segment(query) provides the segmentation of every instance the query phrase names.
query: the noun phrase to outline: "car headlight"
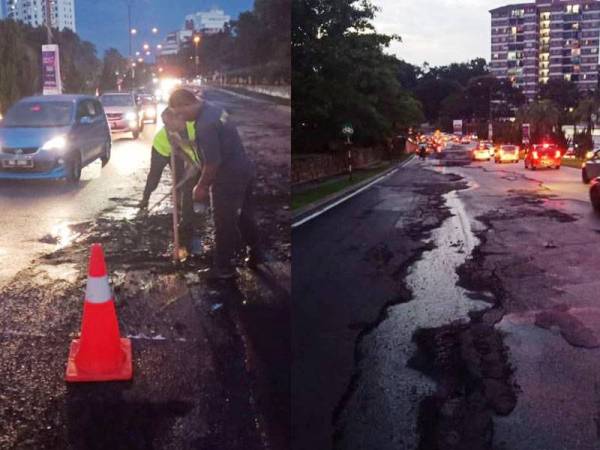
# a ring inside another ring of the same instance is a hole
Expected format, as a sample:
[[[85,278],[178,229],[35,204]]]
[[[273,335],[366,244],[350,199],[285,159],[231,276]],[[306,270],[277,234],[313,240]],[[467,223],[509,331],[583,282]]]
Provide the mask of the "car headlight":
[[[590,159],[592,158],[594,153],[592,151],[588,151],[586,154],[586,159]]]
[[[137,120],[137,114],[134,112],[127,112],[125,115],[125,119],[129,121],[132,121]]]
[[[66,148],[67,144],[67,140],[65,136],[56,136],[45,143],[41,148],[43,150],[63,150]]]

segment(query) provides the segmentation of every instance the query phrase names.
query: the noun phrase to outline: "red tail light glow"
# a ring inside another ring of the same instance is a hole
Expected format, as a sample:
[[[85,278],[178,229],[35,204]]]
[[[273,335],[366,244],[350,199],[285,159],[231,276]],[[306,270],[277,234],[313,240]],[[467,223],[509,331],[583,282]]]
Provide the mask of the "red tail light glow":
[[[558,149],[555,154],[556,159],[557,158],[561,158],[561,153]]]

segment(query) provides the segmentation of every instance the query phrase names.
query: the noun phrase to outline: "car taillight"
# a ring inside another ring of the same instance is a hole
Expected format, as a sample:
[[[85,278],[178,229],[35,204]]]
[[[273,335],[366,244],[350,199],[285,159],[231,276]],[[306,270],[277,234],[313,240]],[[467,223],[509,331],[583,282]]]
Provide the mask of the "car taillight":
[[[539,157],[539,156],[537,151],[533,151],[532,154],[533,159],[538,159]]]
[[[560,150],[557,150],[555,154],[556,159],[557,158],[561,158],[561,154]]]

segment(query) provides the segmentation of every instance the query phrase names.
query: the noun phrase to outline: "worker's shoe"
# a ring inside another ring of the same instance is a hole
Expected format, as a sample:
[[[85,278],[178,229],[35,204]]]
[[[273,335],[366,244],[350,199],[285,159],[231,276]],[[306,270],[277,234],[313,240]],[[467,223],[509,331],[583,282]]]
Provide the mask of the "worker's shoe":
[[[266,263],[266,258],[263,252],[256,248],[251,248],[248,253],[248,257],[244,260],[249,268],[254,269],[260,265]]]
[[[211,268],[199,271],[199,274],[208,280],[221,281],[231,280],[236,277],[237,273],[233,268],[229,267],[230,268],[225,268],[211,267]]]
[[[138,208],[143,209],[144,209],[148,208],[149,202],[149,200],[144,198],[139,202],[138,207]]]

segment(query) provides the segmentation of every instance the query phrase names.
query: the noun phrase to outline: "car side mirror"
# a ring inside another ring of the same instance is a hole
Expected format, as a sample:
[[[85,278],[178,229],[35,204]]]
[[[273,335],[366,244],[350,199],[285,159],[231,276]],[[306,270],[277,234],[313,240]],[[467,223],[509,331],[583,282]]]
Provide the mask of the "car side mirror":
[[[84,124],[84,125],[88,124],[92,124],[93,122],[93,118],[89,116],[82,116],[79,121],[80,124]]]

